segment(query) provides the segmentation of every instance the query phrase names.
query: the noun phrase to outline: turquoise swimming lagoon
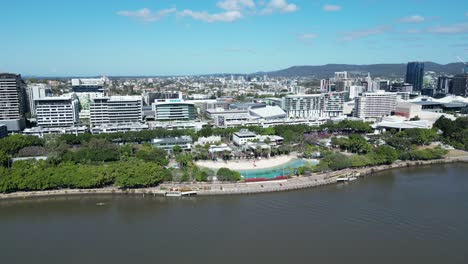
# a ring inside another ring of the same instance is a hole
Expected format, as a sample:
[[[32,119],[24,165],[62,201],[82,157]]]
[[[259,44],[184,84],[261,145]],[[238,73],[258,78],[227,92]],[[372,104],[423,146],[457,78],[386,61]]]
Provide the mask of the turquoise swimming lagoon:
[[[301,167],[307,164],[316,164],[316,162],[311,161],[307,161],[300,159],[294,159],[287,163],[277,166],[268,168],[260,169],[237,170],[243,177],[247,179],[252,178],[265,178],[269,179],[285,175],[290,175],[295,173],[297,168]]]

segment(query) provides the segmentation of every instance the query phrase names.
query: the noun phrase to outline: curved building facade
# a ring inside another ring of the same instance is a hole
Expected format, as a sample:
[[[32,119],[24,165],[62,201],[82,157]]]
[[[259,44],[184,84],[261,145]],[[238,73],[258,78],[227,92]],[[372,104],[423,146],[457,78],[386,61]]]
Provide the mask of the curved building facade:
[[[192,120],[196,118],[197,114],[196,115],[195,105],[192,103],[186,102],[180,99],[163,99],[157,100],[152,104],[152,109],[155,114],[155,120],[158,121],[186,120]]]

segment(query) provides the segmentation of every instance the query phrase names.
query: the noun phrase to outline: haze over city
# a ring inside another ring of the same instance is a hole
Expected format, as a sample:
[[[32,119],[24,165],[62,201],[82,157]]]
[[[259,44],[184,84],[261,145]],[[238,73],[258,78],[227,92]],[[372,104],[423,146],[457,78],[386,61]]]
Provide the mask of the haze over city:
[[[20,72],[24,75],[45,76],[147,75],[176,75],[222,73],[248,73],[277,70],[296,65],[319,65],[331,63],[367,64],[380,63],[404,63],[408,61],[432,61],[444,64],[457,61],[457,55],[466,61],[468,50],[468,7],[462,8],[458,0],[439,1],[432,0],[392,1],[360,0],[350,1],[274,0],[257,1],[251,0],[164,1],[148,0],[95,1],[19,0],[2,2],[1,30],[8,40],[0,42],[2,53],[0,61],[0,72]]]

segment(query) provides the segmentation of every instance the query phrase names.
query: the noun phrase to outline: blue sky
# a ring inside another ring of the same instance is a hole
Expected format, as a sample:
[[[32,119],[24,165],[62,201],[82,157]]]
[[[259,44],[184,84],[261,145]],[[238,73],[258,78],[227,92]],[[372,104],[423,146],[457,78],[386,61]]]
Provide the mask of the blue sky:
[[[178,75],[228,72],[241,73],[276,70],[296,65],[320,65],[330,63],[368,64],[373,63],[400,63],[415,60],[431,61],[445,63],[457,61],[456,56],[468,61],[468,5],[460,0],[337,0],[331,1],[309,0],[93,0],[17,0],[1,2],[0,27],[2,37],[0,44],[0,71],[20,73],[24,75],[60,76],[97,75]]]

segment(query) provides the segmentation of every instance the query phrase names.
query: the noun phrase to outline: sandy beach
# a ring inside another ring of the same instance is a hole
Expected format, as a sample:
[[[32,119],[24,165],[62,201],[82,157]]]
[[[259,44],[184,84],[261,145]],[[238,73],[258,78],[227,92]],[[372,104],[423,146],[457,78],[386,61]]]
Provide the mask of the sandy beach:
[[[297,154],[290,154],[288,155],[284,155],[272,157],[267,159],[265,158],[260,159],[242,160],[218,161],[199,161],[195,162],[197,166],[211,169],[216,170],[222,168],[227,168],[233,170],[258,169],[263,169],[281,165],[289,162],[292,160],[297,158]]]

